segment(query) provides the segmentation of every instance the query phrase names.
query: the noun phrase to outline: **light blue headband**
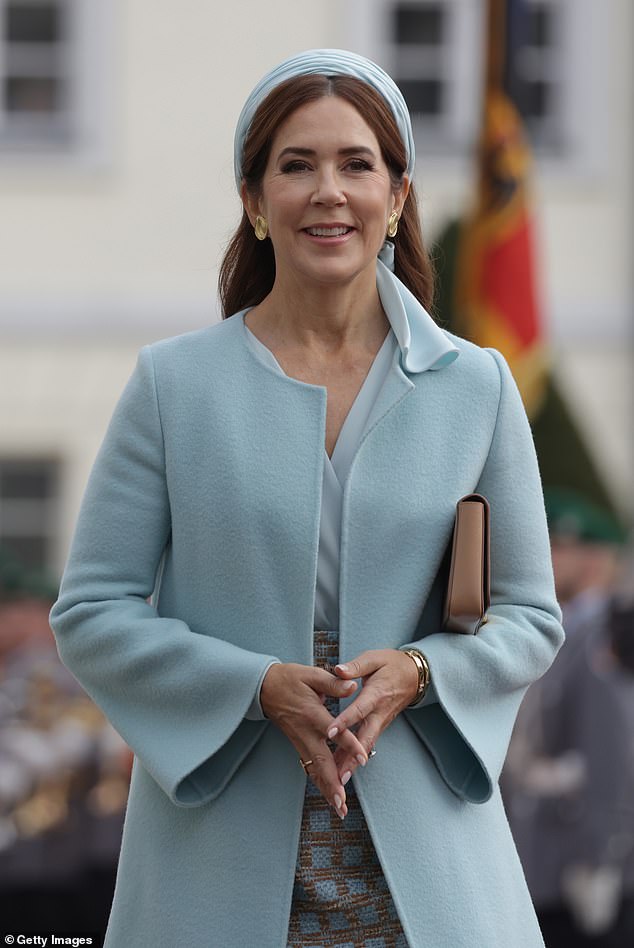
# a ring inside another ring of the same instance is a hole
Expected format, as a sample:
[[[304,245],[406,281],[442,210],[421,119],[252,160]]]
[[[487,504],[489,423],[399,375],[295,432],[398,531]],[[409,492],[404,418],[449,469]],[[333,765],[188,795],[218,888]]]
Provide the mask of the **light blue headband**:
[[[260,104],[275,87],[290,78],[303,75],[316,74],[329,76],[342,75],[352,76],[365,82],[379,92],[389,105],[394,117],[406,150],[408,177],[412,180],[415,158],[414,139],[409,111],[401,92],[389,75],[369,59],[345,50],[335,49],[316,49],[306,51],[287,59],[265,75],[255,87],[247,99],[239,117],[234,138],[234,168],[237,187],[240,192],[242,177],[242,163],[244,144],[253,118]]]
[[[271,91],[279,84],[292,77],[311,74],[330,76],[347,75],[360,79],[380,93],[392,111],[406,151],[407,166],[406,170],[411,182],[415,163],[415,148],[410,115],[402,94],[390,76],[372,61],[351,52],[335,49],[316,49],[301,53],[284,61],[261,79],[249,96],[238,119],[234,142],[234,167],[237,188],[240,192],[242,180],[242,163],[244,144],[257,109]],[[441,368],[450,363],[457,357],[458,351],[420,303],[394,273],[394,245],[386,240],[378,255],[377,268],[377,287],[400,345],[402,366],[407,371],[415,373]]]

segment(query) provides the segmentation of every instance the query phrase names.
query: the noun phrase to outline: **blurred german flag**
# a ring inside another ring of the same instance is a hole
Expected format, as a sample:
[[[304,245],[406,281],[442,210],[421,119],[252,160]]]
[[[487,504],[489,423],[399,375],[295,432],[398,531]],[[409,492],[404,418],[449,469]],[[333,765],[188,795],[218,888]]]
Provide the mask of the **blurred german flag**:
[[[450,222],[435,244],[434,255],[438,279],[436,313],[442,325],[479,345],[499,349],[508,361],[522,395],[531,424],[547,499],[550,493],[575,492],[613,518],[616,536],[623,534],[620,515],[571,410],[559,390],[550,357],[534,249],[534,207],[531,192],[532,157],[521,112],[525,82],[518,70],[518,51],[526,42],[529,11],[525,0],[488,0],[482,119],[477,149],[477,186],[472,208],[462,219]]]
[[[541,325],[541,309],[538,295],[533,246],[533,216],[529,185],[531,157],[520,114],[513,96],[513,45],[521,36],[517,21],[522,6],[515,0],[489,0],[483,116],[477,154],[478,187],[474,206],[461,227],[457,251],[456,313],[459,317],[461,334],[484,346],[493,346],[503,352],[512,370],[530,416],[534,416],[542,403],[545,391],[547,355]]]

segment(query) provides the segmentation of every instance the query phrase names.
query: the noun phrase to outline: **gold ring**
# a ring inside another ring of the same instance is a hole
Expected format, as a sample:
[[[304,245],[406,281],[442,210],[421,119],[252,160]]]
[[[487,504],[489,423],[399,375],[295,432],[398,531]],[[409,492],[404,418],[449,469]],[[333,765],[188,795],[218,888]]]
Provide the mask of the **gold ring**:
[[[299,761],[306,775],[309,775],[308,767],[312,764],[313,764],[313,760],[312,759],[305,761],[300,758]]]

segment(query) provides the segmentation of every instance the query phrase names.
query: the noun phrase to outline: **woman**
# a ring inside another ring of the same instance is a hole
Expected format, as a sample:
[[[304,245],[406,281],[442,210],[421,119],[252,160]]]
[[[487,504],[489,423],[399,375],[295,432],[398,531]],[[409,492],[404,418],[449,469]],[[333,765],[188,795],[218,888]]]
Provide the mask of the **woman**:
[[[316,50],[289,59],[260,82],[243,108],[236,134],[236,176],[245,212],[223,263],[220,288],[227,319],[214,327],[146,347],[115,413],[89,483],[62,589],[51,616],[62,656],[136,752],[119,873],[106,945],[162,946],[409,945],[413,948],[531,948],[542,943],[498,794],[497,781],[516,711],[527,686],[549,666],[561,641],[540,486],[530,433],[516,388],[502,357],[441,332],[423,307],[431,302],[431,276],[421,239],[413,185],[414,149],[409,115],[396,85],[373,63],[342,50]],[[440,565],[451,534],[456,500],[477,488],[492,506],[492,604],[487,625],[474,637],[440,632]]]

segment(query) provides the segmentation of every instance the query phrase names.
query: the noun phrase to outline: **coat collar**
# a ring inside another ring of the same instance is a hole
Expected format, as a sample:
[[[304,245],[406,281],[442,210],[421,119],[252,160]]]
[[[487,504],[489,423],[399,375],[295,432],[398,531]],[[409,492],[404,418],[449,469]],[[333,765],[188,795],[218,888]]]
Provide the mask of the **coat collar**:
[[[393,246],[386,242],[382,251],[382,256],[377,259],[377,287],[382,304],[397,340],[401,351],[401,366],[407,373],[419,373],[429,370],[439,370],[452,363],[459,356],[459,351],[452,343],[421,304],[398,278],[394,274],[384,260],[386,248],[390,248],[393,256]]]
[[[397,341],[400,351],[400,368],[410,374],[439,370],[451,364],[459,356],[459,351],[422,305],[393,272],[394,260],[394,246],[386,240],[376,262],[376,284],[381,302]],[[236,315],[248,333],[244,317],[251,307],[247,307]]]

